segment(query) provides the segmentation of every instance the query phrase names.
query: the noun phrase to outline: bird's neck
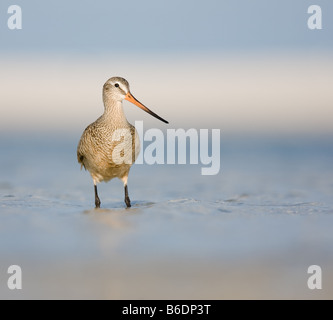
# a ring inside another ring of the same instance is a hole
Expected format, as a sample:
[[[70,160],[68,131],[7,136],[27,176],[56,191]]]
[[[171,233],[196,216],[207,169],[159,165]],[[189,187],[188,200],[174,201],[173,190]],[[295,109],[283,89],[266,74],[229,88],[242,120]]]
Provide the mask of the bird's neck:
[[[104,113],[102,117],[106,120],[112,122],[112,123],[127,124],[128,122],[123,111],[122,101],[117,101],[105,99],[104,102],[104,109],[105,107]]]

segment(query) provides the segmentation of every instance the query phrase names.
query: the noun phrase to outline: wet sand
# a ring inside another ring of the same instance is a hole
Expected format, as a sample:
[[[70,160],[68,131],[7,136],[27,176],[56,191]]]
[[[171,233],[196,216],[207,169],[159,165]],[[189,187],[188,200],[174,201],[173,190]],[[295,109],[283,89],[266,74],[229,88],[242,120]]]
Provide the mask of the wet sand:
[[[102,209],[93,209],[93,186],[88,173],[80,170],[75,158],[76,139],[46,138],[0,138],[1,151],[0,170],[0,298],[67,299],[226,299],[234,298],[269,299],[333,299],[333,263],[332,244],[333,202],[332,198],[333,184],[333,156],[332,139],[287,139],[259,140],[223,139],[221,150],[221,173],[216,176],[200,176],[200,166],[178,165],[135,165],[130,173],[129,188],[133,208],[127,210],[123,201],[123,189],[120,180],[99,186]],[[8,278],[7,269],[12,264],[21,265],[23,276],[22,290],[9,290],[6,283]],[[321,290],[311,290],[307,287],[308,267],[315,264],[321,266],[323,274]]]

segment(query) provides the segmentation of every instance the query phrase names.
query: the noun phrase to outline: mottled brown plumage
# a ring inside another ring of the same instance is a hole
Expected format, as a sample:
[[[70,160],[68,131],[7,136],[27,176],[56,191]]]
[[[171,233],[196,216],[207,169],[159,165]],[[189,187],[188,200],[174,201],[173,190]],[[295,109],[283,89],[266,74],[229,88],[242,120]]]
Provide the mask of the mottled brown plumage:
[[[85,129],[78,144],[77,153],[78,162],[91,174],[94,183],[95,197],[95,203],[96,207],[100,207],[100,201],[97,191],[97,184],[102,181],[106,182],[117,177],[123,181],[125,189],[125,202],[128,208],[131,206],[128,194],[127,183],[129,171],[132,165],[137,158],[140,151],[140,143],[138,135],[135,128],[127,120],[123,112],[122,101],[125,99],[135,104],[144,110],[162,121],[168,123],[143,105],[131,95],[128,82],[124,79],[119,77],[112,77],[103,85],[103,100],[105,109],[103,115]]]

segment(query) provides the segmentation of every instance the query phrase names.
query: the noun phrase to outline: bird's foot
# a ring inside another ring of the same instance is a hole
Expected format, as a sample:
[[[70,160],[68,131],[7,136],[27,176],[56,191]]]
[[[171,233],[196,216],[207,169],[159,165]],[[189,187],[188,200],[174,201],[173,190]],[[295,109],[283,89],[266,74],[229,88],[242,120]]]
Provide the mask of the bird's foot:
[[[95,199],[95,206],[96,208],[100,208],[100,203],[101,205],[100,199]]]
[[[125,201],[127,208],[130,208],[131,207],[131,203],[129,197],[127,197],[126,196]]]

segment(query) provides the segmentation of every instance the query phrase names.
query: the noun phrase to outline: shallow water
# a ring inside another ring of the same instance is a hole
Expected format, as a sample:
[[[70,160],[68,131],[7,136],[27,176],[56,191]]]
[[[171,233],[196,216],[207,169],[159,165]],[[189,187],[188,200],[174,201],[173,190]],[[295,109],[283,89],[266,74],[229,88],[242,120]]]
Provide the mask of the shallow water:
[[[103,208],[94,210],[93,184],[88,173],[80,170],[76,160],[76,137],[11,137],[3,135],[0,139],[0,298],[33,298],[172,299],[275,298],[333,298],[333,232],[333,137],[251,137],[241,138],[222,136],[221,149],[221,173],[215,176],[201,176],[200,165],[134,165],[130,173],[129,192],[133,207],[125,210],[122,182],[116,181],[98,185]],[[14,264],[21,266],[23,275],[23,290],[9,290],[7,286],[7,268]],[[306,286],[309,275],[306,271],[310,265],[320,265],[323,273],[321,290],[311,290]]]

